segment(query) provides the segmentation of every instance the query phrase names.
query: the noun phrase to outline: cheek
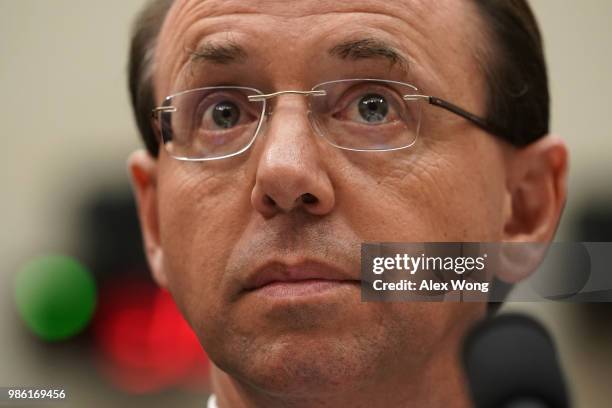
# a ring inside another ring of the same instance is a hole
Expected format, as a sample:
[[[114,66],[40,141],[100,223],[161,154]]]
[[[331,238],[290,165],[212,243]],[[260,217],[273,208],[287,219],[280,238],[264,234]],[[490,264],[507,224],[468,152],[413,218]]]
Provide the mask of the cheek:
[[[412,151],[410,156],[397,156],[375,166],[354,179],[358,181],[354,191],[358,191],[362,198],[351,203],[346,210],[359,228],[359,233],[365,240],[380,241],[407,241],[420,242],[443,241],[496,241],[500,239],[503,226],[503,201],[505,189],[505,174],[501,152],[495,141],[483,140],[481,135],[477,135],[481,143],[469,143],[464,146],[452,143]]]
[[[168,278],[169,288],[179,306],[193,325],[209,317],[202,314],[215,315],[220,291],[221,276],[226,267],[227,260],[242,231],[240,226],[245,224],[239,218],[248,214],[248,190],[237,188],[244,183],[237,183],[235,173],[231,178],[229,173],[202,170],[200,163],[196,165],[181,163],[181,167],[163,172],[164,176],[159,183],[159,199],[160,239],[163,250],[164,270]]]

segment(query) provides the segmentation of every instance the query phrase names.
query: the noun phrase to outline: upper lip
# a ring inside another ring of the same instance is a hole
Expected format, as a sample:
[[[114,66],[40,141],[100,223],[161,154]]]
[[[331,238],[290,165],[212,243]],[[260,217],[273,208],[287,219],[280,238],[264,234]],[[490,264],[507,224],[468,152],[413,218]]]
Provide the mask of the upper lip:
[[[323,280],[346,281],[359,282],[353,275],[341,268],[328,263],[315,260],[305,260],[300,262],[292,263],[277,261],[268,262],[257,268],[248,276],[245,286],[245,290],[254,290],[274,282],[295,282],[314,279]]]

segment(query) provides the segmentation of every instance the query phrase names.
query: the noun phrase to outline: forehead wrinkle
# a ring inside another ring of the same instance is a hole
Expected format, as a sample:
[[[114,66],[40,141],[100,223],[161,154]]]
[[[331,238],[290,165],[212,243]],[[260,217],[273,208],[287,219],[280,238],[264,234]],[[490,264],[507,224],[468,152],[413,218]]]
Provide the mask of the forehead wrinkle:
[[[237,17],[252,14],[274,17],[284,17],[288,19],[293,18],[330,15],[337,14],[343,15],[347,13],[376,15],[391,18],[395,18],[408,10],[417,14],[422,7],[401,7],[393,2],[380,2],[368,0],[364,1],[360,5],[356,5],[354,0],[338,0],[333,2],[312,0],[294,1],[288,2],[284,0],[176,0],[172,5],[159,36],[163,37],[169,26],[175,26],[174,34],[184,33],[190,24],[194,22],[195,18],[190,19],[186,16],[199,16],[197,20],[226,16],[233,16]],[[173,38],[171,42],[176,45],[179,38]],[[177,22],[183,22],[183,24],[176,27]],[[318,7],[312,7],[313,3]]]
[[[405,1],[388,1],[382,2],[374,0],[362,0],[358,6],[355,0],[337,0],[333,1],[321,0],[294,0],[290,1],[284,0],[176,0],[171,8],[179,8],[183,10],[183,15],[205,9],[207,17],[217,17],[232,14],[236,15],[245,14],[266,14],[272,16],[292,18],[297,17],[306,17],[323,14],[353,12],[378,13],[390,16],[398,15],[402,11],[406,11]],[[425,6],[429,0],[406,0],[412,3],[410,9],[422,12],[427,11]],[[382,5],[385,9],[384,13],[380,11]]]

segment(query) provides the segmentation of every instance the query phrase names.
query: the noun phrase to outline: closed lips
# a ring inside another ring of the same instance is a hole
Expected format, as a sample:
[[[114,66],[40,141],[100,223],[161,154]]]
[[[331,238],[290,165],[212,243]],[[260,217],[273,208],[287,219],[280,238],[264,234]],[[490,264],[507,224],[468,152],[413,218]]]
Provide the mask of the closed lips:
[[[359,280],[344,270],[328,264],[316,261],[306,261],[294,264],[291,264],[274,261],[265,264],[254,271],[248,278],[245,286],[245,290],[250,291],[255,290],[274,283],[306,283],[306,281],[333,281],[347,283],[359,283]]]

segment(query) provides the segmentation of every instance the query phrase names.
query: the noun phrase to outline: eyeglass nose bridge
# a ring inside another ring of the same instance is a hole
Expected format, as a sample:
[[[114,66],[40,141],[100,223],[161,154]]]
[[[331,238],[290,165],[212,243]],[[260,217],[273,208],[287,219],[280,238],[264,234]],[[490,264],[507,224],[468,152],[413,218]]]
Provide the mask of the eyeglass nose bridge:
[[[247,96],[248,100],[252,102],[264,102],[272,98],[285,94],[291,94],[307,96],[327,96],[327,90],[312,90],[308,91],[290,90],[285,91],[280,91],[268,94],[264,94],[250,95]],[[314,131],[315,130],[319,135],[323,135],[318,125],[312,116],[312,113],[309,109],[308,114],[308,118]],[[266,108],[264,110],[264,116],[272,117],[273,110]],[[324,137],[326,140],[328,139]]]
[[[264,101],[285,94],[293,94],[309,96],[324,96],[328,93],[324,90],[299,91],[297,90],[287,90],[285,91],[280,91],[268,94],[250,95],[247,97],[249,101],[253,102]]]

